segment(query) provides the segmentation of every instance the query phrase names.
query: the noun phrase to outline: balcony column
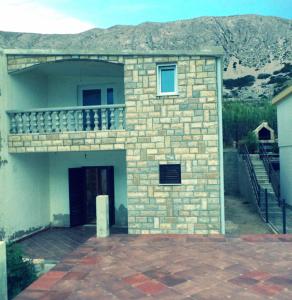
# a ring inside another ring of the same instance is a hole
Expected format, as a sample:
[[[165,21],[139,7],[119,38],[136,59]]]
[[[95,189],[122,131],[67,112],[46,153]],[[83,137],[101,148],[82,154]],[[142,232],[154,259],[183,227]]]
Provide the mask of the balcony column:
[[[16,133],[17,133],[16,118],[16,114],[13,113],[11,116],[11,133],[15,134]]]
[[[44,115],[44,113],[42,112],[40,112],[38,113],[39,117],[38,124],[39,126],[38,131],[39,129],[39,133],[44,133],[45,131]]]
[[[75,120],[74,113],[71,109],[68,113],[69,115],[69,130],[71,131],[75,131],[76,129],[76,124]]]
[[[53,117],[53,127],[55,132],[59,132],[61,131],[60,124],[60,113],[59,111],[55,111],[55,113],[54,111],[52,115]]]
[[[24,132],[26,133],[30,133],[30,120],[29,113],[24,113],[25,120],[24,123]]]
[[[102,126],[102,130],[107,130],[108,125],[107,122],[107,112],[105,108],[102,108],[101,110]]]
[[[77,115],[77,125],[78,131],[82,131],[83,129],[83,115],[82,110],[78,110],[76,113]]]
[[[68,131],[68,124],[67,115],[67,111],[63,111],[62,116],[62,121],[63,131],[66,132]]]
[[[21,112],[20,114],[19,112],[16,116],[17,134],[18,133],[23,133],[23,120]]]
[[[110,129],[113,130],[114,130],[116,126],[115,125],[115,110],[114,108],[110,108]]]
[[[46,125],[46,132],[51,133],[53,128],[52,127],[52,119],[51,112],[47,112],[46,115],[46,122],[47,120]]]
[[[99,130],[98,114],[98,110],[96,109],[93,110],[94,122],[94,129],[95,131]]]
[[[89,125],[91,125],[90,118],[90,110],[88,109],[85,110],[86,118],[85,116],[86,120],[86,131],[90,131],[91,130],[91,126]]]
[[[118,129],[123,129],[124,127],[124,123],[123,125],[124,121],[124,112],[123,108],[119,108],[118,111]]]
[[[37,123],[36,113],[34,112],[33,111],[30,115],[30,125],[31,131],[32,133],[36,133],[38,132]]]

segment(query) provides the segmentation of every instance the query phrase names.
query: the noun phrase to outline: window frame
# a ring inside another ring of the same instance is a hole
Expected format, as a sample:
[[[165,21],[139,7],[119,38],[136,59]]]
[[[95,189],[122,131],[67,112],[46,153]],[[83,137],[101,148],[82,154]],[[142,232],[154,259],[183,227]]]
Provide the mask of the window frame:
[[[178,95],[178,89],[177,70],[177,63],[161,63],[157,64],[157,96],[165,96]],[[171,67],[174,67],[174,91],[172,92],[162,92],[161,89],[161,70],[166,69]]]

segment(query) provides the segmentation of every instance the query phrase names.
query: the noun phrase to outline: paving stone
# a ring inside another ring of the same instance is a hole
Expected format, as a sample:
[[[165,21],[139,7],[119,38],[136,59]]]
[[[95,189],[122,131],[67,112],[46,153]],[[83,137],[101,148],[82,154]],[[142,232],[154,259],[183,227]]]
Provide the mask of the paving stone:
[[[292,289],[292,278],[288,278],[283,276],[284,277],[280,276],[274,276],[270,278],[267,281],[267,282],[279,285],[282,285],[287,287],[291,289]]]
[[[180,284],[186,281],[186,279],[173,275],[169,275],[165,276],[159,279],[159,281],[166,285],[170,287]]]
[[[166,290],[166,286],[158,282],[153,280],[154,281],[146,281],[143,283],[136,286],[136,288],[140,290],[146,294],[152,295],[156,295],[160,293],[161,293]]]
[[[259,281],[255,279],[243,276],[240,276],[229,280],[229,282],[242,286],[248,286],[257,284]]]
[[[79,280],[84,278],[87,274],[88,273],[80,272],[68,272],[63,278],[63,280]]]
[[[243,274],[243,277],[246,277],[258,280],[265,280],[271,277],[271,274],[269,273],[258,271],[250,271],[252,272],[247,272]]]
[[[278,285],[264,284],[260,284],[253,287],[252,286],[252,290],[262,295],[267,296],[272,296],[277,294],[284,289],[283,288],[283,287]]]
[[[133,286],[143,283],[147,281],[149,281],[149,277],[146,276],[142,274],[136,274],[131,276],[130,276],[123,279],[124,281],[130,285],[134,285]]]

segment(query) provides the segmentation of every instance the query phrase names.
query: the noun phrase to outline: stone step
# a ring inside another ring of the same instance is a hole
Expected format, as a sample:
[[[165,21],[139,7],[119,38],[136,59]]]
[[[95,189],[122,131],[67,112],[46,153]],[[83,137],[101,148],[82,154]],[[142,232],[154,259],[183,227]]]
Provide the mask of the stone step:
[[[266,187],[271,187],[272,189],[272,187],[269,181],[265,180],[260,180],[262,179],[257,178],[260,185],[264,185]]]
[[[264,167],[260,167],[259,169],[259,167],[255,167],[254,169],[257,173],[257,171],[260,172],[265,172],[266,174],[266,169]]]
[[[263,180],[269,182],[269,177],[266,175],[260,175],[256,174],[256,175],[258,179]]]

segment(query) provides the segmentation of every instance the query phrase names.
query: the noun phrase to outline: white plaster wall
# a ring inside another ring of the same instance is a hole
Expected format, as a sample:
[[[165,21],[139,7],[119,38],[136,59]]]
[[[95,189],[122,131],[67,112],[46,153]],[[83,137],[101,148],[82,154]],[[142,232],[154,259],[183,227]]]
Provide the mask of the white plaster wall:
[[[291,94],[288,98],[280,102],[277,106],[278,131],[278,142],[280,147],[292,146],[292,127],[291,123],[292,117],[292,96]]]
[[[5,58],[0,49],[0,160],[8,160],[8,156],[7,133],[7,124],[8,120],[7,116],[5,112],[7,107],[7,102],[8,94],[7,96],[8,88],[7,90],[8,83],[7,76],[5,71],[7,67]],[[6,198],[7,200],[7,183],[6,185],[8,171],[10,168],[8,164],[4,164],[0,166],[0,241],[2,237],[3,239],[3,235],[7,227],[5,223],[6,219],[6,213],[5,211],[7,203]]]
[[[2,201],[1,209],[4,213],[3,223],[5,228],[6,236],[16,235],[16,237],[27,234],[32,231],[49,225],[50,221],[49,214],[49,200],[48,193],[49,189],[48,172],[48,156],[45,154],[19,154],[8,156],[8,162],[5,168],[5,175],[4,192]]]
[[[278,142],[280,150],[280,171],[281,193],[281,197],[285,199],[288,203],[292,205],[292,94],[288,98],[280,102],[277,106],[278,131]]]
[[[78,87],[82,86],[93,85],[101,85],[108,84],[109,86],[114,85],[117,91],[117,96],[114,100],[116,104],[121,103],[125,103],[124,96],[124,88],[123,77],[112,77],[114,78],[106,77],[87,77],[83,76],[79,77],[75,76],[48,76],[48,107],[61,107],[81,105],[78,102]]]
[[[6,58],[0,53],[0,135],[0,160],[7,160],[7,163],[0,166],[0,238],[5,231],[5,238],[22,235],[28,233],[33,230],[49,225],[50,220],[49,216],[48,177],[48,156],[45,154],[26,154],[10,155],[8,152],[7,137],[8,133],[8,118],[5,110],[32,107],[39,107],[39,101],[46,104],[46,80],[42,77],[38,78],[31,74],[26,77],[22,74],[16,75],[8,75],[7,71]]]
[[[288,146],[290,147],[280,147],[280,177],[281,197],[284,198],[291,206],[292,204],[292,146]]]
[[[47,92],[47,76],[30,71],[18,74],[11,75],[7,75],[9,79],[8,91],[9,95],[8,102],[8,109],[21,109],[40,108],[47,107],[48,101]]]
[[[89,166],[114,166],[115,196],[115,208],[119,209],[120,205],[127,207],[127,190],[126,167],[125,151],[100,151],[96,152],[85,152],[55,153],[49,154],[50,174],[50,188],[49,188],[51,208],[51,221],[54,226],[69,226],[69,216],[70,212],[69,207],[69,194],[68,171],[69,168],[73,168]],[[66,223],[62,223],[62,218],[63,220]]]

